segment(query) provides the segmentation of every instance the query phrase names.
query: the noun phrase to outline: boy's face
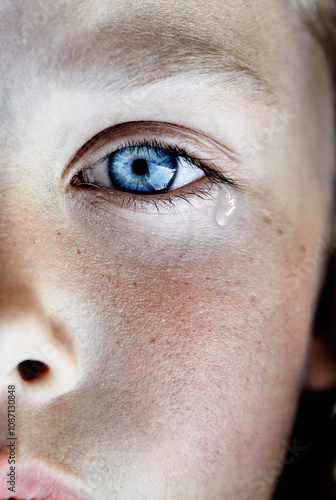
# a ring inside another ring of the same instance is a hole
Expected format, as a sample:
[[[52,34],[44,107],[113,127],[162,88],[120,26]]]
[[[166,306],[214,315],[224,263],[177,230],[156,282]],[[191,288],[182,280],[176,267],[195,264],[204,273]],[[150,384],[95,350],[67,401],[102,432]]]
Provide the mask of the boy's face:
[[[303,378],[311,326],[325,257],[323,250],[331,201],[333,160],[332,90],[328,66],[319,47],[304,30],[299,19],[285,1],[253,0],[170,1],[141,0],[63,1],[3,0],[0,7],[1,37],[0,136],[1,152],[0,273],[2,409],[1,457],[7,470],[6,385],[16,383],[18,444],[21,464],[35,459],[70,473],[69,484],[82,486],[91,499],[132,498],[268,499],[281,467]],[[196,196],[190,192],[210,188],[208,179],[177,188],[191,203],[177,196],[167,203],[166,194],[138,195],[79,186],[77,173],[129,142],[155,141],[183,148],[202,160],[212,163],[236,185],[227,187],[236,207],[224,226],[219,214],[227,191],[214,185],[209,196]],[[50,369],[31,381],[21,381],[16,368],[23,360],[42,360]],[[111,127],[109,131],[74,157],[86,142]]]

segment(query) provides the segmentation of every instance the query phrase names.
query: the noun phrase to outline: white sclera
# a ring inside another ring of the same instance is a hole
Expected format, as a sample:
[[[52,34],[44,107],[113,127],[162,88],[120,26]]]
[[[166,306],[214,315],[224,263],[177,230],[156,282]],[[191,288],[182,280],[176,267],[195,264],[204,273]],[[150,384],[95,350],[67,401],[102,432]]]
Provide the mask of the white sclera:
[[[237,208],[237,201],[233,191],[233,188],[229,187],[221,187],[219,190],[217,199],[215,207],[215,217],[216,221],[219,226],[224,227],[228,224]]]

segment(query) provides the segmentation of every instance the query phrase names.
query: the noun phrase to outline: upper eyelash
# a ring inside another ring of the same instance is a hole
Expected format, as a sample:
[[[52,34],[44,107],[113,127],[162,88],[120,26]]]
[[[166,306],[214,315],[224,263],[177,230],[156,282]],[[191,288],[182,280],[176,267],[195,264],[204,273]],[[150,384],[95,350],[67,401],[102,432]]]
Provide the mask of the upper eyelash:
[[[112,154],[118,150],[129,148],[153,148],[156,152],[160,149],[164,149],[176,156],[178,158],[182,158],[187,161],[187,162],[196,166],[202,170],[208,178],[213,180],[217,179],[220,183],[224,183],[233,187],[238,190],[240,189],[236,181],[232,179],[226,174],[225,174],[212,162],[195,156],[188,152],[184,148],[154,139],[153,140],[139,141],[128,141],[120,145],[117,150],[114,150],[106,154],[95,163],[91,168],[98,163],[105,161]]]
[[[157,151],[162,148],[174,155],[177,159],[182,158],[190,164],[199,168],[203,171],[206,177],[210,181],[207,185],[195,188],[188,192],[174,194],[174,190],[159,194],[155,194],[145,195],[142,199],[140,195],[136,195],[125,192],[123,192],[124,199],[121,206],[133,204],[134,210],[140,205],[152,205],[159,211],[160,207],[170,208],[174,208],[174,199],[182,199],[190,203],[190,197],[195,196],[205,199],[212,199],[212,187],[215,185],[224,185],[233,187],[237,190],[242,190],[235,180],[231,178],[220,169],[211,161],[202,159],[193,155],[183,148],[155,139],[151,140],[135,141],[128,141],[121,144],[118,148],[108,152],[96,162],[86,169],[92,168],[96,165],[105,161],[115,152],[119,150],[128,148],[132,149],[139,148],[152,148]],[[104,187],[90,183],[84,183],[76,184],[77,187],[94,187],[103,189]],[[105,187],[107,190],[112,188]],[[79,175],[81,171],[76,174]]]

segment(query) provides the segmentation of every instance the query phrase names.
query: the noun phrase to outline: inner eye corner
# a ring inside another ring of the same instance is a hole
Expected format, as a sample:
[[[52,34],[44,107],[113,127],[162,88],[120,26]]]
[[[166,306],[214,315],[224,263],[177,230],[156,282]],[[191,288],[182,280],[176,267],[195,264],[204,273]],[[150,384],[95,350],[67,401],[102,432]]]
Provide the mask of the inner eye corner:
[[[21,378],[25,381],[29,382],[37,380],[46,375],[49,370],[48,366],[42,362],[36,360],[28,359],[18,364],[17,368]]]
[[[82,184],[81,178],[80,176],[81,172],[79,171],[71,177],[69,184],[71,186],[80,186],[78,185]]]

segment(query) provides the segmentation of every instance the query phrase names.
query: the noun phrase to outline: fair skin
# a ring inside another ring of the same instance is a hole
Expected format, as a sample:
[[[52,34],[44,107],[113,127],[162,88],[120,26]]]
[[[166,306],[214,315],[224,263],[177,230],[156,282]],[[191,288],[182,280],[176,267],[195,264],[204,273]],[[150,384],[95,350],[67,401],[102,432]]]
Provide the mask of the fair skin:
[[[64,1],[58,3],[9,0],[0,4],[1,40],[1,120],[0,305],[1,381],[4,391],[10,382],[17,385],[20,458],[37,459],[67,474],[69,484],[79,484],[92,500],[131,499],[269,499],[278,477],[263,474],[271,462],[282,460],[295,414],[298,397],[307,379],[314,385],[318,359],[306,373],[314,314],[326,260],[315,256],[320,241],[327,241],[332,204],[332,179],[334,170],[332,88],[329,66],[317,42],[310,37],[286,1],[189,0],[185,2],[144,0]],[[174,208],[143,203],[125,205],[128,194],[78,186],[76,174],[126,142],[155,139],[190,149],[193,155],[212,162],[235,184],[229,188],[236,201],[236,211],[225,227],[216,223],[216,199],[190,197],[191,205],[176,198]],[[16,366],[28,358],[44,362],[49,369],[31,382],[21,379]],[[103,140],[80,150],[90,139],[111,128]],[[0,433],[1,456],[6,457],[6,427]]]

